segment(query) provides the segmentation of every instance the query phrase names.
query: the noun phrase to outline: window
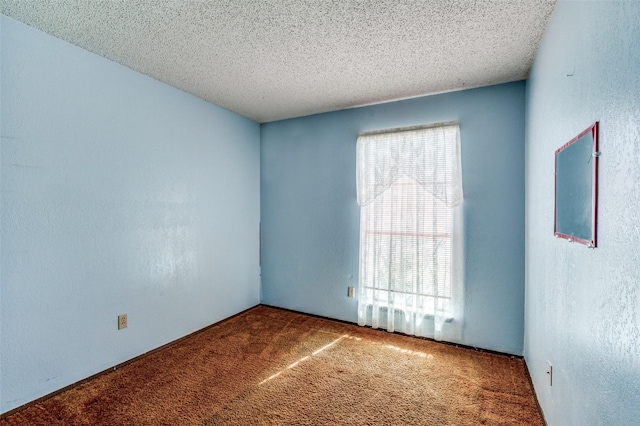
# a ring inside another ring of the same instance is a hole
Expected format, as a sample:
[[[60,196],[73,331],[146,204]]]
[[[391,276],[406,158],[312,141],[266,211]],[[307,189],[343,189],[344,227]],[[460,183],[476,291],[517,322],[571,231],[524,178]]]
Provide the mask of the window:
[[[462,185],[460,165],[459,128],[457,124],[407,129],[359,135],[357,157],[358,201],[361,206],[360,241],[359,305],[359,324],[430,337],[456,339],[454,330],[459,327],[461,320],[461,279],[459,247],[460,216],[457,208],[462,202]],[[454,332],[451,337],[442,331]]]

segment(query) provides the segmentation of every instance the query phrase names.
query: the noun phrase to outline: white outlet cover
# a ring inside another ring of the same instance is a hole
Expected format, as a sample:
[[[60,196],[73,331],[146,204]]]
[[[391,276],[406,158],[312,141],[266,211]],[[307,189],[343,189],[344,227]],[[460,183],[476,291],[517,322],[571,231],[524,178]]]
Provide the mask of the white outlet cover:
[[[127,314],[121,314],[123,315],[118,315],[118,330],[120,330],[126,328],[128,324],[128,321]]]

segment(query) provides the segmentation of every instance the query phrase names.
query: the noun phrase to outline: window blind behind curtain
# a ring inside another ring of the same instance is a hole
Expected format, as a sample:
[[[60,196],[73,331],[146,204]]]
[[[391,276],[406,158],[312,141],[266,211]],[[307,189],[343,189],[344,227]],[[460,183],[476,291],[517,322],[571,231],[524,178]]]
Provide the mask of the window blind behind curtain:
[[[451,341],[460,340],[463,317],[462,257],[460,240],[462,223],[459,209],[463,198],[459,130],[457,123],[359,135],[357,143],[357,197],[361,207],[358,324]]]

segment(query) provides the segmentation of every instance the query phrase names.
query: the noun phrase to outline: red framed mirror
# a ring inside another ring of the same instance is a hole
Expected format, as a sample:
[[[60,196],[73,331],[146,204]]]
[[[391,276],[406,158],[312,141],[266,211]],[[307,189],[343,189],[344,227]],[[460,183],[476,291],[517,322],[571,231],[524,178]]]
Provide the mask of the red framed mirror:
[[[597,207],[599,147],[598,138],[598,122],[595,123],[580,133],[555,151],[555,196],[554,219],[554,235],[558,238],[566,239],[570,242],[576,242],[594,249],[597,245]]]

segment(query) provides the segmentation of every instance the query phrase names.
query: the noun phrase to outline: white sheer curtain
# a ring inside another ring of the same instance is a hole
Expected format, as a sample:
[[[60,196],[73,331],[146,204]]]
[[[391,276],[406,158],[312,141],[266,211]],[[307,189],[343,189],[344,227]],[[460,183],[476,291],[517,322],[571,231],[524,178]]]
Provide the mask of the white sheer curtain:
[[[357,195],[361,210],[360,256],[358,324],[439,339],[455,341],[460,339],[462,321],[463,281],[461,240],[462,226],[460,207],[463,199],[459,133],[459,126],[455,123],[431,127],[360,135],[357,142]]]

